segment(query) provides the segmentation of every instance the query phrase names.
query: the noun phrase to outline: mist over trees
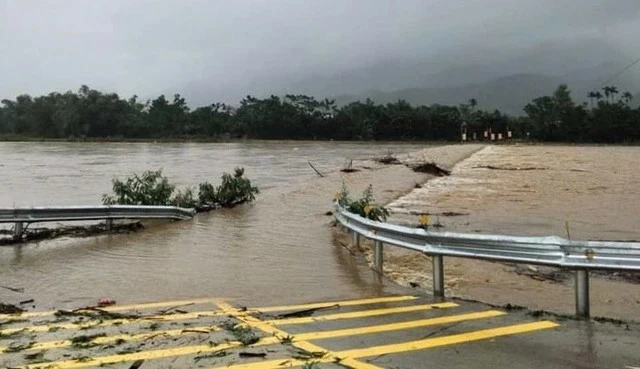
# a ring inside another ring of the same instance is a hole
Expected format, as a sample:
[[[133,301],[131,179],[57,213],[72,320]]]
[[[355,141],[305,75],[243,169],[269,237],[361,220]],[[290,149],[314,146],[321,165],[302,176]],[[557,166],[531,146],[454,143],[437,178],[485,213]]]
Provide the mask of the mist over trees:
[[[515,117],[504,114],[497,110],[489,111],[479,109],[475,98],[456,106],[447,105],[415,106],[401,100],[394,103],[378,104],[369,99],[338,106],[333,99],[320,100],[304,95],[271,96],[263,99],[247,96],[236,106],[218,103],[191,109],[183,97],[177,94],[170,98],[162,95],[152,100],[142,102],[137,96],[126,99],[114,93],[106,93],[83,86],[76,92],[54,93],[36,97],[21,95],[14,100],[2,100],[0,107],[0,136],[6,139],[34,138],[57,139],[225,139],[240,138],[263,139],[374,140],[435,140],[458,141],[464,131],[471,140],[474,132],[477,138],[483,138],[485,131],[505,133],[511,130],[514,138],[548,141],[577,142],[640,142],[640,109],[629,106],[633,97],[630,93],[621,91],[615,86],[606,86],[587,95],[589,103],[575,103],[567,85],[562,84],[550,95],[537,98],[523,108],[525,116]]]

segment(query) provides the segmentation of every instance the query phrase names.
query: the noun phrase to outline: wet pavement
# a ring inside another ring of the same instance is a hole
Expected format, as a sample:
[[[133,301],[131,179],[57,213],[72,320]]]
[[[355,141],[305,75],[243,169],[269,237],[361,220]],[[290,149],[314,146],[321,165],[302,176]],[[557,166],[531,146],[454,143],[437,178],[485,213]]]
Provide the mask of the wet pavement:
[[[28,368],[77,368],[107,366],[117,368],[128,368],[137,361],[144,368],[183,368],[187,367],[251,369],[298,367],[305,368],[503,368],[632,368],[640,366],[640,325],[634,323],[586,322],[555,316],[542,315],[525,310],[506,310],[458,300],[438,300],[426,295],[416,295],[414,290],[397,287],[394,292],[360,299],[315,302],[288,300],[277,306],[244,306],[243,301],[212,297],[192,300],[156,302],[106,308],[102,310],[82,310],[64,315],[50,311],[25,313],[21,316],[0,315],[0,366]]]

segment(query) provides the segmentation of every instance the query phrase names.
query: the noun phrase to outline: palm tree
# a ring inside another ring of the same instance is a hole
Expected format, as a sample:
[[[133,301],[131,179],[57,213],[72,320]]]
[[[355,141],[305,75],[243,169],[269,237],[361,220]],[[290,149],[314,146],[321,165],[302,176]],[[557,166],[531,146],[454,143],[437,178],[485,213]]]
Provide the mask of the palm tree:
[[[608,101],[611,94],[611,90],[609,86],[606,86],[602,88],[602,89],[607,100]]]
[[[596,96],[595,94],[596,101],[600,101],[603,98],[602,93],[603,92],[597,91],[596,92]]]
[[[596,92],[594,91],[589,91],[587,95],[590,100],[590,105],[592,109],[593,107],[593,99],[596,98]]]
[[[621,99],[626,103],[628,103],[633,99],[633,95],[628,91],[624,91],[626,92],[622,93]]]
[[[611,97],[612,103],[615,99],[615,95],[619,93],[618,89],[617,87],[612,85],[610,88]]]
[[[603,98],[603,94],[599,91],[595,91],[594,96],[596,99],[596,101],[599,101]]]

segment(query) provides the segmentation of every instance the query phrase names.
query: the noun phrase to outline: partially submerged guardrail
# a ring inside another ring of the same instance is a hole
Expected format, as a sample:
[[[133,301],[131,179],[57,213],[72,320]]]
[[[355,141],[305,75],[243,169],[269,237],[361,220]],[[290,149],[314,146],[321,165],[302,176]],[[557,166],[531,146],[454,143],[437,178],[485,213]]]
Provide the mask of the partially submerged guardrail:
[[[336,203],[335,219],[343,226],[352,231],[354,245],[360,243],[360,236],[374,240],[374,266],[381,274],[383,265],[383,244],[392,245],[420,252],[433,258],[433,292],[435,296],[444,297],[444,277],[443,258],[446,256],[542,265],[575,270],[575,295],[577,316],[585,318],[589,316],[589,270],[632,271],[640,271],[640,242],[573,241],[554,236],[548,237],[529,237],[470,234],[449,232],[429,231],[373,221],[350,213]]]
[[[196,210],[170,206],[113,205],[105,205],[101,206],[77,206],[55,207],[11,208],[0,208],[0,223],[14,223],[14,236],[19,237],[23,232],[24,224],[48,222],[82,221],[97,220],[107,220],[107,229],[110,229],[113,220],[127,219],[163,219],[184,220],[191,219],[195,214]]]

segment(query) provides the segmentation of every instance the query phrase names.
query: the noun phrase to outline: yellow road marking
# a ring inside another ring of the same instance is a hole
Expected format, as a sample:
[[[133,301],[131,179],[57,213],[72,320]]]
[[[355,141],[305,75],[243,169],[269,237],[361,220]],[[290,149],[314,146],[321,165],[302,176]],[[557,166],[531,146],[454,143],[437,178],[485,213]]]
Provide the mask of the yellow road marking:
[[[454,344],[482,340],[497,337],[511,335],[556,327],[560,324],[549,321],[541,321],[537,322],[520,324],[465,333],[433,338],[412,341],[396,344],[392,344],[359,349],[341,351],[336,353],[340,357],[366,357],[384,354],[391,354],[436,347]]]
[[[224,301],[218,301],[217,304],[220,309],[227,312],[251,327],[261,330],[266,333],[272,334],[276,338],[281,337],[279,338],[289,337],[288,333],[277,328],[270,324],[260,320],[244,312],[239,311]],[[311,352],[326,352],[325,356],[330,356],[331,352],[309,342],[300,340],[301,341],[293,341],[291,344],[295,347]],[[341,362],[345,365],[354,369],[383,369],[371,364],[361,362],[352,358],[346,358]],[[277,362],[278,366],[272,366],[268,368],[280,367],[283,361],[281,360]],[[298,366],[304,364],[302,361]]]
[[[132,341],[145,340],[156,336],[169,337],[179,336],[184,334],[197,333],[193,331],[209,332],[210,333],[221,331],[221,328],[216,326],[203,326],[201,327],[186,327],[182,329],[168,330],[160,330],[147,333],[137,334],[133,335],[129,334],[123,334],[100,337],[91,340],[91,343],[98,344],[110,344],[120,340],[123,340],[127,342]],[[60,340],[56,341],[50,341],[32,344],[34,345],[24,350],[41,350],[56,349],[70,346],[73,344],[71,340]],[[2,353],[7,347],[0,346],[0,353]]]
[[[538,322],[521,324],[466,333],[434,338],[412,341],[396,344],[377,346],[361,349],[346,350],[342,351],[329,353],[323,357],[315,360],[309,360],[319,363],[327,363],[339,361],[345,365],[352,366],[348,361],[368,365],[357,368],[370,368],[369,364],[360,362],[354,359],[378,355],[398,353],[442,346],[460,343],[469,342],[516,334],[529,332],[556,327],[559,324],[549,321]],[[244,364],[225,366],[225,368],[232,369],[273,369],[292,366],[300,366],[309,362],[295,359],[280,359]],[[219,366],[212,369],[223,368]]]
[[[214,303],[217,299],[209,298],[202,298],[200,299],[184,300],[157,302],[117,306],[113,306],[102,308],[103,310],[112,312],[130,310],[137,310],[157,308],[167,307],[196,304]],[[17,318],[15,317],[25,318],[53,316],[57,310],[46,311],[26,312],[19,314],[0,314],[0,319]]]
[[[175,356],[212,352],[230,349],[242,346],[241,342],[230,342],[215,346],[209,345],[200,345],[145,351],[135,353],[123,354],[117,354],[106,356],[92,358],[86,361],[69,360],[35,365],[29,365],[22,367],[24,369],[38,367],[49,367],[57,369],[67,369],[87,367],[114,364],[139,360],[148,360],[165,358]]]
[[[331,352],[309,342],[307,340],[330,338],[372,333],[438,324],[443,324],[472,319],[504,315],[505,313],[491,310],[484,312],[471,313],[421,320],[412,322],[398,323],[322,332],[312,332],[300,334],[293,337],[292,345],[310,352],[326,352],[325,357],[316,360],[322,362],[333,362],[338,358],[342,358],[341,363],[356,369],[379,369],[379,367],[356,360],[357,357],[370,356],[368,350],[381,351],[398,352],[413,350],[415,345],[430,347],[489,338],[495,336],[513,334],[551,327],[544,324],[558,325],[550,322],[541,322],[543,326],[521,325],[468,333],[464,334],[406,343],[402,344],[381,346],[372,348],[339,352]],[[241,343],[231,342],[226,344],[215,346],[206,345],[188,346],[175,348],[154,350],[128,354],[97,357],[90,361],[82,362],[71,360],[46,364],[62,369],[121,363],[143,359],[147,360],[215,351],[240,347]],[[270,345],[280,343],[280,339],[290,335],[270,324],[237,310],[225,303],[218,303],[223,312],[231,314],[241,321],[250,326],[275,336],[266,337],[250,347]],[[280,367],[282,363],[286,361],[288,366],[304,365],[305,361],[285,359],[232,366],[232,368],[248,368],[255,369]],[[120,338],[132,340],[148,338],[153,335],[158,335],[168,332],[175,335],[180,334],[182,330],[152,332],[133,336],[114,336],[97,338],[92,342],[100,344],[113,342]],[[43,342],[35,345],[32,349],[42,349],[63,347],[54,342]],[[58,341],[68,345],[71,341]],[[203,329],[200,327],[188,329]],[[422,341],[428,342],[427,346]]]
[[[422,305],[418,305],[390,308],[379,309],[351,312],[334,314],[322,315],[314,317],[308,317],[267,320],[265,323],[277,325],[285,325],[310,323],[320,321],[325,321],[346,319],[366,317],[409,312],[421,311],[442,308],[448,308],[460,306],[454,303],[446,302],[447,303],[442,303]]]
[[[391,331],[407,329],[459,322],[470,320],[474,320],[505,315],[506,313],[494,310],[490,310],[483,312],[478,312],[449,316],[396,323],[361,327],[349,329],[345,329],[330,331],[323,331],[306,333],[295,335],[295,340],[314,340],[376,333],[382,333]]]
[[[415,300],[419,297],[413,296],[392,296],[390,297],[386,297],[366,299],[353,300],[339,301],[327,302],[304,304],[275,306],[254,308],[248,309],[251,311],[268,312],[292,310],[311,309],[325,307],[329,307],[334,305],[345,306],[363,305],[381,303],[399,302],[406,301]]]
[[[102,327],[125,324],[142,322],[144,323],[152,321],[155,322],[195,319],[202,317],[211,317],[220,316],[226,314],[221,311],[201,311],[182,314],[158,315],[138,318],[140,319],[116,319],[94,322],[92,324],[91,319],[79,324],[69,323],[58,323],[37,325],[18,328],[12,328],[0,330],[0,335],[9,334],[22,331],[26,333],[31,332],[45,332],[51,329],[63,329],[67,330],[78,329],[85,329],[97,327]]]

